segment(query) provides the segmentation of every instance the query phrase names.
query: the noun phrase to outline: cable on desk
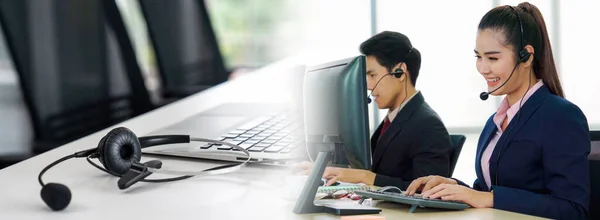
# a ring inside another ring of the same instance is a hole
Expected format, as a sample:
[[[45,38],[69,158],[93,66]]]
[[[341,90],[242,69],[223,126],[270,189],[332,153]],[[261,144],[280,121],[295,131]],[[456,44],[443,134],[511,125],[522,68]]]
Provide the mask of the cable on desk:
[[[38,176],[38,180],[40,184],[43,187],[45,185],[42,180],[42,177],[45,172],[54,166],[62,162],[72,158],[74,158],[77,156],[74,154],[63,157],[47,166],[40,172]]]

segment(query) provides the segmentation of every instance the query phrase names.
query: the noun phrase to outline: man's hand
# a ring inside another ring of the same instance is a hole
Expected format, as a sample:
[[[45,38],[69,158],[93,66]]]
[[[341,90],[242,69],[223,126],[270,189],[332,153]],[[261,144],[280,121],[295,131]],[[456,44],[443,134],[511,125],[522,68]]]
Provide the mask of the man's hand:
[[[353,183],[362,183],[373,186],[376,174],[368,170],[355,169],[343,168],[331,167],[327,167],[324,172],[323,178],[329,179],[326,185],[328,186],[338,181]]]
[[[324,172],[322,177],[328,179],[328,183],[324,184],[328,186],[333,184],[338,181],[352,183],[362,183],[373,186],[376,174],[368,170],[354,169],[347,168],[327,167]],[[293,170],[296,172],[307,175],[311,172],[313,163],[306,161],[292,165]]]

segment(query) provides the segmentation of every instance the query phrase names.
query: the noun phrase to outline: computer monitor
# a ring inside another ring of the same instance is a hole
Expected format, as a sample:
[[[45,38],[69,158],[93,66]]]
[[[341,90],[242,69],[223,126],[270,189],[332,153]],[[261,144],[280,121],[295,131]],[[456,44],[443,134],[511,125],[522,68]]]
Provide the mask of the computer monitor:
[[[378,214],[382,210],[378,208],[354,204],[355,205],[315,204],[314,198],[326,166],[330,160],[337,165],[347,165],[352,168],[365,169],[371,169],[371,162],[366,78],[366,56],[357,56],[307,68],[304,78],[304,119],[306,142],[310,154],[318,153],[308,177],[296,202],[293,212],[299,214],[325,212],[340,215]]]
[[[366,73],[366,59],[363,55],[307,67],[304,79],[304,100],[305,130],[306,140],[311,155],[315,155],[326,146],[336,146],[333,156],[333,163],[337,166],[346,166],[359,169],[371,169],[371,156],[369,130]]]

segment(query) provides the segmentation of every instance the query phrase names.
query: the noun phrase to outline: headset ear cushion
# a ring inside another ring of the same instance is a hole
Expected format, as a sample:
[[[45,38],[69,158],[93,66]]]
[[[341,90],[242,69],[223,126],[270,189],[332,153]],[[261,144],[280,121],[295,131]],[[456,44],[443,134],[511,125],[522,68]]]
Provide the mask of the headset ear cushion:
[[[141,148],[140,143],[136,135],[130,130],[124,127],[120,127],[110,131],[105,137],[104,143],[99,147],[101,160],[106,169],[121,175],[125,174],[129,169],[133,162],[139,162],[141,158]]]
[[[97,148],[96,153],[98,156],[99,161],[104,165],[104,158],[103,153],[106,140],[106,136],[104,136],[99,142]]]

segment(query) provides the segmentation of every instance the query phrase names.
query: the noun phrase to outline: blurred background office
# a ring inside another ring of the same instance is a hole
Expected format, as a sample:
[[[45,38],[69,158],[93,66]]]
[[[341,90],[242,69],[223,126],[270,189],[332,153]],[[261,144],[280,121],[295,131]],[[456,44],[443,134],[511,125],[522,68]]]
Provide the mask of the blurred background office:
[[[405,33],[422,53],[422,66],[417,89],[421,90],[429,103],[440,115],[451,133],[467,135],[467,139],[454,174],[468,182],[474,179],[474,157],[477,138],[486,120],[497,109],[502,97],[493,97],[484,102],[477,95],[486,89],[485,81],[476,70],[473,51],[479,19],[492,7],[506,4],[517,5],[520,1],[500,0],[439,1],[435,0],[303,0],[123,0],[89,1],[67,0],[0,0],[0,10],[3,26],[0,38],[0,157],[4,166],[45,151],[87,134],[167,104],[272,63],[289,57],[304,56],[317,63],[358,54],[358,45],[373,34],[386,30]],[[600,75],[595,67],[595,51],[600,51],[600,43],[596,39],[598,30],[593,28],[600,19],[598,1],[530,0],[541,9],[548,27],[556,61],[567,99],[578,105],[585,113],[592,129],[600,129],[600,102],[595,96],[600,94]],[[370,119],[372,130],[381,121],[386,112],[370,105]],[[96,124],[82,123],[87,118],[97,119]]]

